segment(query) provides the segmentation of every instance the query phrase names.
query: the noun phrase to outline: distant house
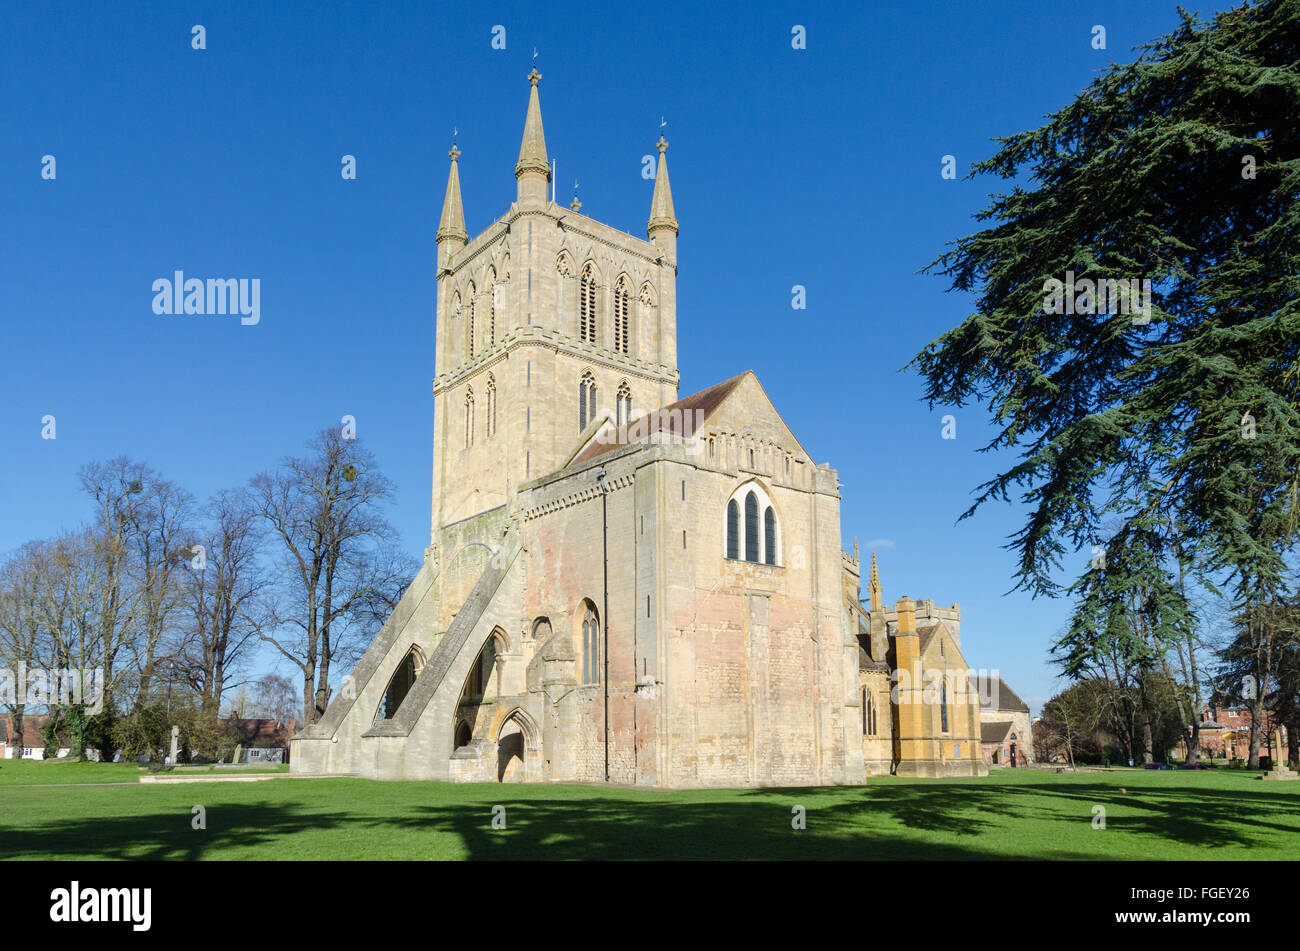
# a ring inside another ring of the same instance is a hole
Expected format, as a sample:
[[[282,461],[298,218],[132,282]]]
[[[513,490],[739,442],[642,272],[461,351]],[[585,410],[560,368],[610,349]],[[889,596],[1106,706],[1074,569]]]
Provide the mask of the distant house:
[[[271,719],[238,719],[230,721],[234,727],[244,752],[243,758],[247,762],[287,763],[289,759],[289,741],[296,731],[296,721],[291,717],[287,724]]]
[[[21,738],[17,737],[13,717],[7,714],[0,717],[0,759],[31,759],[40,760],[45,758],[42,730],[49,721],[49,717],[45,715],[24,715]],[[61,733],[59,737],[59,756],[66,756],[70,750],[66,735]]]
[[[1201,707],[1199,741],[1201,749],[1214,756],[1221,756],[1228,759],[1249,757],[1250,732],[1253,718],[1250,708],[1238,707],[1228,708],[1206,704]],[[1270,711],[1266,710],[1263,727],[1260,735],[1261,755],[1266,756],[1270,755],[1273,731],[1280,728],[1284,745],[1288,743],[1286,728],[1275,723]],[[1185,754],[1185,743],[1179,743],[1179,753]]]
[[[982,675],[977,678],[977,691],[980,704],[981,742],[984,761],[990,765],[1021,767],[1033,761],[1032,727],[1029,706],[999,677],[994,678]]]

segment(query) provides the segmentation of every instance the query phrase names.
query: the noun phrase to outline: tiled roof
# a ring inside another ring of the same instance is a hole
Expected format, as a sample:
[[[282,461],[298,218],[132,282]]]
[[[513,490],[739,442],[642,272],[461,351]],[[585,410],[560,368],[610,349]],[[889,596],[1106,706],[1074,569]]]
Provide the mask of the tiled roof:
[[[1013,725],[1011,721],[997,721],[981,723],[981,742],[986,743],[1003,743]]]
[[[1002,678],[998,676],[996,685],[990,685],[991,678],[982,675],[978,677],[977,688],[980,697],[981,707],[985,709],[993,709],[1002,711],[1029,712],[1029,707],[1007,684]]]
[[[231,721],[240,736],[240,742],[246,746],[268,748],[286,747],[294,731],[292,723],[287,727],[272,719],[239,719]]]
[[[753,371],[748,371],[633,420],[594,442],[573,461],[572,465],[581,465],[637,442],[647,442],[651,435],[661,432],[680,437],[689,438],[697,433],[697,426],[706,421],[739,384],[746,374]]]

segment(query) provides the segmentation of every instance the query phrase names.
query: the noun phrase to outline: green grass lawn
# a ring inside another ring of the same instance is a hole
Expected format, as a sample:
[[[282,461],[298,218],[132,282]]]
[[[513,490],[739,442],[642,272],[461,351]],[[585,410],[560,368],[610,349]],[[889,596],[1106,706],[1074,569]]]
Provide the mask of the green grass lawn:
[[[72,761],[0,760],[0,790],[7,786],[26,785],[123,783],[137,783],[140,776],[151,775],[149,770],[134,763],[99,763]],[[235,770],[217,768],[213,766],[184,766],[178,769],[160,771],[157,775],[172,776],[232,772],[238,774],[250,772],[288,772],[289,766],[267,765]]]
[[[0,763],[0,857],[11,859],[626,859],[649,858],[754,859],[1300,859],[1300,783],[1267,783],[1242,770],[1058,774],[1003,770],[987,778],[945,780],[873,779],[865,786],[804,789],[656,791],[564,785],[510,785],[283,778],[253,783],[93,786],[74,783],[132,783],[141,770],[130,764]],[[792,806],[806,808],[807,829],[791,829]],[[505,805],[507,829],[492,829],[492,807]],[[190,828],[195,805],[206,808],[206,831]],[[1094,806],[1105,807],[1106,829],[1093,828]]]

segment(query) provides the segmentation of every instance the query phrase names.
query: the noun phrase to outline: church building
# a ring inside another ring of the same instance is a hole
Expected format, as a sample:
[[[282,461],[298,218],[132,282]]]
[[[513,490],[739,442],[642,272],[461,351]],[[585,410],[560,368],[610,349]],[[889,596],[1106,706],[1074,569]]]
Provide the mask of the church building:
[[[645,241],[554,202],[535,68],[515,174],[517,195],[505,213],[471,240],[466,232],[455,146],[437,240],[437,285],[431,538],[421,571],[321,718],[292,740],[292,771],[448,781],[604,782],[669,787],[858,784],[871,775],[984,775],[979,704],[961,648],[960,609],[903,597],[886,606],[874,556],[863,603],[858,552],[843,552],[837,472],[813,459],[782,419],[751,370],[679,399],[676,342],[677,221],[662,135]]]

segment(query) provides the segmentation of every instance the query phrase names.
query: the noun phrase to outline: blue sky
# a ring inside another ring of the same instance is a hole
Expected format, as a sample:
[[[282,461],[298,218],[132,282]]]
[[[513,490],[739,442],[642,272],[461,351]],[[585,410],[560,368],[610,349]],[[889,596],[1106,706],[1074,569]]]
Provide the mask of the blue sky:
[[[390,516],[413,556],[427,544],[432,422],[434,247],[453,125],[458,129],[467,228],[473,236],[510,205],[533,47],[537,48],[546,136],[565,200],[578,178],[584,213],[643,236],[653,184],[640,176],[664,115],[676,211],[679,219],[678,346],[683,396],[751,367],[814,460],[835,466],[843,484],[842,535],[878,549],[886,601],[903,594],[963,605],[963,648],[972,667],[997,668],[1036,711],[1058,683],[1045,653],[1067,616],[1067,603],[1007,594],[1015,564],[1002,545],[1019,524],[1019,507],[999,505],[957,525],[975,487],[1008,460],[976,453],[990,435],[981,408],[957,410],[957,440],[940,439],[944,409],[927,410],[917,375],[898,372],[921,347],[969,314],[970,301],[917,271],[975,225],[971,217],[998,183],[941,179],[941,156],[954,154],[960,176],[994,149],[990,139],[1040,125],[1107,65],[1177,24],[1174,2],[1040,2],[863,4],[621,5],[598,11],[558,4],[11,4],[0,40],[0,206],[4,213],[0,281],[5,356],[0,373],[0,551],[75,526],[90,514],[75,475],[83,463],[128,453],[205,498],[300,450],[309,434],[349,413],[399,490]],[[152,282],[182,268],[189,276],[261,278],[261,321],[154,315]],[[792,285],[807,287],[807,311],[791,310]],[[356,156],[357,180],[340,178],[342,155]],[[42,155],[56,156],[57,179],[41,180]],[[192,25],[206,27],[206,50],[191,50]],[[1091,48],[1093,24],[1107,28],[1107,50]],[[57,440],[40,438],[45,414],[57,417]],[[806,27],[807,50],[791,49],[793,25]],[[505,26],[506,50],[490,46],[495,25]]]

